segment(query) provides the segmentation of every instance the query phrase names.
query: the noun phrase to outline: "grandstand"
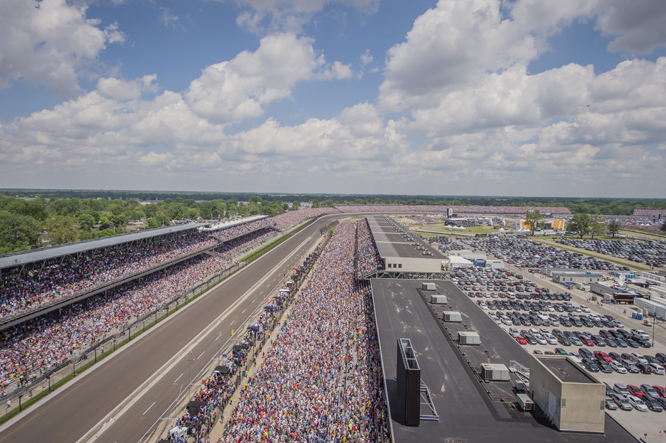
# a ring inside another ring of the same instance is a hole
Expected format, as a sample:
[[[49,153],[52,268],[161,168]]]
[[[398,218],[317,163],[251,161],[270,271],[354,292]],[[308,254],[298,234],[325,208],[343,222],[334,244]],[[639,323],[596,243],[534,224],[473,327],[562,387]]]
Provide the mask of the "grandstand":
[[[659,219],[666,218],[666,209],[655,209],[639,208],[635,208],[633,212],[633,216],[647,217],[651,219]]]
[[[463,213],[468,214],[512,214],[517,215],[524,214],[528,211],[539,210],[542,215],[572,215],[567,207],[543,207],[521,206],[481,206],[477,205],[461,206],[425,205],[401,205],[379,204],[377,205],[337,205],[334,207],[344,213],[437,213],[446,213],[450,208],[453,213],[459,214]]]
[[[36,317],[61,308],[197,256],[218,246],[219,242],[197,230],[206,224],[192,223],[69,244],[62,246],[0,256],[0,331]]]

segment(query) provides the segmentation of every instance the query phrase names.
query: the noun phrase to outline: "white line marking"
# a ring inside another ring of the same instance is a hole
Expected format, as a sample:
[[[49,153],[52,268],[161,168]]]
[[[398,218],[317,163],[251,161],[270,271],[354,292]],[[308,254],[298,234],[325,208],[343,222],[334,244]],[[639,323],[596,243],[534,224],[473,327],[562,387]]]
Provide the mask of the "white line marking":
[[[201,358],[201,356],[203,356],[205,352],[204,350],[197,359],[197,360]]]
[[[184,374],[185,373],[181,373],[179,377],[175,380],[174,381],[173,383],[175,384]]]
[[[242,315],[245,311],[246,313],[246,309],[245,309],[241,312]]]
[[[155,403],[154,401],[151,405],[142,415],[145,415],[155,404]]]

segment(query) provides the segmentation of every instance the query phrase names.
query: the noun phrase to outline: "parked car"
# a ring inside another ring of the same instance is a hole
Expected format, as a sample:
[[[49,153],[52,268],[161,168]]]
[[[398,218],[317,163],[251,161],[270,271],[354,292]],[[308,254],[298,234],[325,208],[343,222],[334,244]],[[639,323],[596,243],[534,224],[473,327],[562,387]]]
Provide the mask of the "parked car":
[[[627,398],[627,399],[632,406],[637,410],[641,412],[648,412],[648,408],[643,401],[639,398],[635,396],[631,395],[630,394]]]
[[[620,383],[615,383],[613,388],[615,392],[623,396],[630,395],[630,393],[626,387],[626,386]]]
[[[583,358],[582,361],[583,364],[586,369],[591,372],[600,372],[600,369],[598,365],[592,360],[587,358]]]
[[[628,411],[634,410],[632,405],[624,396],[617,394],[612,394],[611,398],[621,410]]]
[[[655,363],[649,363],[647,366],[651,369],[654,374],[660,375],[664,375],[665,373],[664,367]]]
[[[609,363],[613,360],[612,359],[606,352],[599,351],[595,351],[594,354],[595,358],[600,361],[602,361],[602,360]]]
[[[606,409],[611,410],[617,410],[618,408],[618,403],[617,405],[613,398],[607,398],[605,401],[605,405]]]
[[[618,362],[613,360],[609,364],[614,371],[622,374],[626,374],[627,372],[627,370],[622,364]]]
[[[645,383],[640,385],[640,389],[647,395],[652,397],[655,398],[659,397],[659,393],[650,385]]]
[[[663,407],[660,403],[660,402],[655,399],[647,396],[642,399],[645,404],[651,411],[656,412],[663,412]]]
[[[633,385],[627,385],[626,387],[630,394],[639,398],[641,398],[645,395],[643,391],[637,386]]]

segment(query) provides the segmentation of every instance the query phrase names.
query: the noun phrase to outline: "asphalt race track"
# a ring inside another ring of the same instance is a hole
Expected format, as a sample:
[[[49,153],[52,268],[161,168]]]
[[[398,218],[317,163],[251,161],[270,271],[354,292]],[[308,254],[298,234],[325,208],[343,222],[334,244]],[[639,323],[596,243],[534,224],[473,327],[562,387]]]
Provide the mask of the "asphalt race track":
[[[231,331],[247,318],[284,274],[300,263],[301,256],[320,238],[320,229],[323,225],[344,217],[336,214],[321,218],[246,268],[176,315],[100,366],[84,374],[78,382],[64,390],[0,433],[0,442],[76,442],[157,371],[221,314],[229,308],[261,279],[268,277],[230,312],[228,316],[195,346],[193,350],[176,362],[170,370],[95,440],[101,442],[137,442],[151,427],[196,374],[206,366],[218,349],[218,336],[224,342],[230,337]],[[297,248],[297,252],[271,273],[266,275]]]

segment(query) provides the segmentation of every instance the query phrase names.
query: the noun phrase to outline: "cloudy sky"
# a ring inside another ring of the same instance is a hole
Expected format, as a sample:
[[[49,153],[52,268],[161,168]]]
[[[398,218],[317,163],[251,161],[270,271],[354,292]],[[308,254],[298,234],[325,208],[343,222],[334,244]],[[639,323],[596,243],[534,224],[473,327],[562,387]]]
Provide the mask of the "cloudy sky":
[[[666,197],[666,1],[624,0],[440,0],[4,0],[0,2],[0,187],[298,192],[630,197]]]

